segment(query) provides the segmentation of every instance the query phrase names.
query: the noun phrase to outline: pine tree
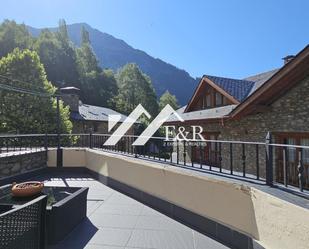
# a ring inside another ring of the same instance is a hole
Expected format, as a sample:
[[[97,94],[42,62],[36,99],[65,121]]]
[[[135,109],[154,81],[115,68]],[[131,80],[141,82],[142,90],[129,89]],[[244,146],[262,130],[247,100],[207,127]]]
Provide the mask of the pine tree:
[[[119,88],[119,92],[115,99],[116,106],[118,110],[124,113],[129,114],[138,104],[142,104],[147,111],[154,116],[158,113],[158,104],[156,98],[156,94],[152,85],[150,78],[141,71],[136,64],[128,64],[119,70],[116,76],[117,82]]]
[[[89,73],[93,71],[97,71],[96,72],[100,71],[100,68],[99,68],[97,59],[94,53],[90,43],[89,34],[84,27],[82,27],[81,34],[81,47],[77,49],[77,59],[79,67],[80,74],[84,74]]]
[[[180,107],[179,106],[177,99],[175,95],[170,94],[168,90],[166,90],[164,94],[160,97],[159,104],[159,109],[161,110],[168,104],[176,110]]]
[[[11,52],[16,48],[24,49],[29,48],[31,48],[33,43],[33,39],[29,33],[25,25],[23,24],[19,25],[14,21],[5,20],[0,26],[0,58],[7,55],[7,54]]]

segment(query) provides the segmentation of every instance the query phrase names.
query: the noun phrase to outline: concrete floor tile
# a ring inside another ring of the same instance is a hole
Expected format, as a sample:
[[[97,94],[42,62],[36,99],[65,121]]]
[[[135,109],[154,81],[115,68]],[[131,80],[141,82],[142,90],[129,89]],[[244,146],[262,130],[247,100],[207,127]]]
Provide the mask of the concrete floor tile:
[[[198,249],[227,249],[229,248],[216,241],[202,234],[195,231],[194,231],[193,235],[195,244],[195,248]]]
[[[132,235],[127,245],[127,247],[149,248],[162,249],[194,249],[193,237],[192,233],[187,233],[179,231],[173,231],[151,230],[137,230],[137,229],[132,232]]]
[[[136,225],[136,229],[141,229],[160,230],[178,230],[191,231],[191,229],[184,225],[166,216],[139,216]]]
[[[127,215],[140,215],[142,210],[142,206],[141,205],[131,204],[128,205],[124,204],[120,205],[114,204],[108,204],[104,202],[96,211],[96,213],[110,214]]]
[[[126,246],[127,242],[128,242],[132,232],[133,231],[126,229],[106,228],[100,228],[96,234],[92,237],[88,244],[103,245],[118,246],[122,246],[122,247]]]
[[[89,218],[94,225],[98,227],[102,227],[121,228],[127,228],[132,229],[135,227],[138,217],[138,216],[127,215],[107,214],[96,212],[94,212]]]
[[[156,217],[160,216],[164,216],[163,214],[158,211],[147,206],[143,206],[141,213],[142,216],[156,216]]]

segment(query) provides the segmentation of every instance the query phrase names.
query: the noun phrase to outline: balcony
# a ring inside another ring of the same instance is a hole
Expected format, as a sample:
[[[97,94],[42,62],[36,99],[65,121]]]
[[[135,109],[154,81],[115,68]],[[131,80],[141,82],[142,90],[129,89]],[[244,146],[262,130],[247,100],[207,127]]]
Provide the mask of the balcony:
[[[1,168],[5,163],[12,165],[7,175],[1,179],[1,185],[27,179],[44,181],[46,186],[90,187],[87,199],[87,218],[59,243],[49,248],[188,248],[307,248],[309,237],[308,193],[306,188],[298,188],[277,182],[275,177],[269,175],[269,167],[274,165],[264,164],[263,157],[259,158],[259,171],[243,169],[234,163],[232,173],[229,168],[197,163],[189,160],[188,145],[184,144],[185,152],[179,152],[180,146],[174,148],[166,146],[161,147],[155,138],[145,148],[135,148],[130,145],[134,138],[130,137],[125,138],[116,147],[102,147],[103,142],[107,135],[78,134],[74,135],[61,135],[59,141],[56,135],[49,135],[1,137],[2,147],[0,156]],[[25,162],[17,167],[13,160],[18,157],[26,157]],[[246,143],[237,142],[231,143],[233,148],[241,147]],[[217,148],[226,146],[225,142],[219,140]],[[31,159],[36,167],[32,168],[26,165]],[[246,152],[250,146],[257,148],[256,144],[246,144]],[[261,151],[265,144],[257,144]],[[268,144],[273,147],[280,145]],[[245,161],[245,166],[251,163]],[[261,172],[258,176],[255,172]],[[32,159],[26,158],[31,155]]]

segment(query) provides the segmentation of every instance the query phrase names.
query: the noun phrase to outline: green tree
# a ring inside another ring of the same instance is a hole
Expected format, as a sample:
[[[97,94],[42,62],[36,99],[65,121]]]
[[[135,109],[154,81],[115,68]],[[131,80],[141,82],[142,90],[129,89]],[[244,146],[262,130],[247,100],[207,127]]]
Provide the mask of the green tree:
[[[180,107],[179,106],[177,99],[175,95],[170,94],[168,90],[166,90],[164,94],[160,97],[159,104],[159,109],[161,110],[168,104],[176,110]]]
[[[82,27],[81,34],[81,38],[82,42],[81,43],[81,47],[77,49],[77,61],[79,66],[79,70],[81,75],[92,72],[93,71],[97,72],[101,70],[98,65],[98,61],[91,46],[90,40],[89,38],[89,34],[84,27]]]
[[[158,105],[155,92],[151,82],[150,78],[142,72],[136,64],[130,64],[126,65],[120,69],[116,76],[118,87],[118,94],[115,98],[116,107],[120,111],[127,114],[131,112],[138,104],[142,104],[150,113],[152,115],[156,115],[158,112]]]
[[[56,85],[60,85],[60,83],[65,77],[66,72],[63,70],[61,58],[63,53],[60,41],[57,39],[56,35],[47,29],[43,29],[34,45],[34,49],[39,54],[41,62],[43,63],[48,79]]]
[[[112,70],[105,70],[102,72],[98,72],[94,71],[84,74],[81,89],[81,100],[89,104],[110,107],[114,107],[113,97],[117,95],[118,89],[116,81]]]
[[[79,68],[80,79],[81,83],[80,90],[81,88],[81,97],[82,101],[95,105],[113,107],[113,98],[117,93],[118,87],[112,70],[106,70],[102,71],[98,64],[95,54],[91,46],[89,34],[84,27],[82,27],[81,34],[81,47],[77,49],[77,60]]]
[[[29,50],[21,50],[17,48],[6,56],[0,59],[0,84],[8,85],[13,87],[17,87],[41,93],[44,97],[40,95],[31,95],[27,93],[15,92],[0,88],[0,133],[54,133],[56,130],[57,119],[56,102],[55,98],[49,96],[55,94],[56,88],[47,80],[45,71],[37,53]],[[69,119],[69,110],[63,106],[62,100],[60,103],[61,132],[70,133],[72,129],[72,124]],[[2,77],[10,78],[15,80],[8,80]]]
[[[61,52],[58,58],[61,62],[58,66],[62,68],[58,68],[59,72],[57,82],[53,82],[60,86],[74,86],[79,87],[80,85],[78,66],[78,64],[76,56],[76,50],[73,44],[70,40],[68,34],[67,27],[65,22],[63,19],[59,21],[59,27],[57,33],[56,31],[56,36],[60,44]]]
[[[17,47],[22,49],[31,48],[33,41],[33,39],[29,33],[25,25],[23,24],[19,25],[14,21],[5,20],[0,26],[0,58],[7,55],[9,53],[13,51]]]
[[[58,30],[55,34],[46,29],[41,32],[34,45],[34,49],[38,53],[47,73],[48,80],[58,87],[69,86],[74,86],[80,88],[80,78],[76,53],[76,49],[72,43],[69,39],[67,28],[64,20],[59,20],[59,26]]]
[[[85,28],[86,27],[82,26],[81,33],[81,44],[90,44],[90,40],[89,33]]]
[[[60,19],[58,23],[58,30],[57,35],[60,41],[64,43],[68,42],[69,41],[69,37],[67,29],[66,23],[64,19]]]

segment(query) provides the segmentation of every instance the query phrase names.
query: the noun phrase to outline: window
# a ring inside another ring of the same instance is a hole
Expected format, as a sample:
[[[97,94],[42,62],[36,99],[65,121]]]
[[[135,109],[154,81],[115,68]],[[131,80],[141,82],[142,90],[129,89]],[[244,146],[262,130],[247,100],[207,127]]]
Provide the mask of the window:
[[[222,106],[223,102],[222,100],[223,96],[218,92],[216,92],[215,95],[215,105],[218,106]]]
[[[213,88],[209,87],[205,89],[204,92],[199,95],[198,99],[195,103],[194,107],[191,109],[198,110],[208,109],[211,108],[218,107],[231,104],[231,102],[219,92],[218,92]]]

